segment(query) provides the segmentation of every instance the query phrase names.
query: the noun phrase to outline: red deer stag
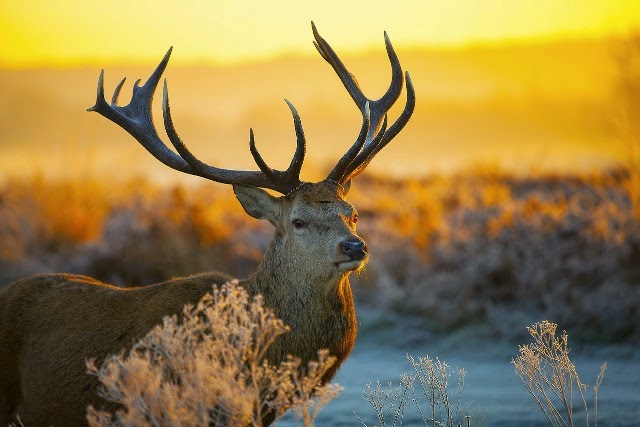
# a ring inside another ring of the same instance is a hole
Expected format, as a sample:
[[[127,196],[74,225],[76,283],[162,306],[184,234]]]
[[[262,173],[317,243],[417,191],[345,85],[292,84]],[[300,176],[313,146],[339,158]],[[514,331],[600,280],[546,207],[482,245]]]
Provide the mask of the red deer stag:
[[[275,228],[274,237],[256,273],[240,282],[251,295],[263,294],[265,303],[292,329],[273,344],[267,357],[272,363],[279,363],[289,354],[299,357],[304,363],[317,357],[318,350],[327,348],[338,361],[322,380],[329,382],[352,349],[357,329],[352,292],[349,281],[350,272],[362,269],[368,258],[367,245],[356,233],[357,212],[345,199],[352,179],[363,171],[376,154],[400,132],[411,116],[415,105],[415,94],[408,73],[406,77],[406,106],[396,121],[387,128],[387,113],[400,95],[405,79],[398,58],[385,33],[385,44],[392,71],[391,85],[379,100],[368,99],[328,43],[321,37],[312,22],[316,48],[335,71],[362,113],[362,125],[357,139],[323,181],[314,184],[298,179],[305,153],[305,139],[300,119],[293,105],[287,101],[292,114],[298,144],[289,167],[283,171],[270,168],[258,152],[252,131],[248,142],[259,171],[228,170],[206,164],[192,154],[177,134],[171,117],[166,81],[163,90],[163,113],[166,132],[176,151],[172,151],[160,138],[152,120],[151,108],[152,98],[171,54],[171,48],[144,85],[135,84],[131,102],[124,107],[116,104],[124,79],[118,84],[110,104],[104,99],[103,72],[99,76],[96,105],[90,108],[123,128],[162,163],[176,170],[233,186],[236,197],[250,216],[269,221]],[[194,304],[216,284],[222,284],[232,278],[213,271],[132,289],[115,287],[84,276],[64,274],[46,274],[24,279],[13,284],[0,295],[0,427],[16,421],[17,414],[25,425],[84,425],[87,404],[110,410],[117,408],[97,395],[98,380],[86,374],[85,359],[97,357],[100,362],[107,355],[129,348],[168,315],[179,313],[186,303]],[[262,189],[276,190],[282,197],[274,197]]]

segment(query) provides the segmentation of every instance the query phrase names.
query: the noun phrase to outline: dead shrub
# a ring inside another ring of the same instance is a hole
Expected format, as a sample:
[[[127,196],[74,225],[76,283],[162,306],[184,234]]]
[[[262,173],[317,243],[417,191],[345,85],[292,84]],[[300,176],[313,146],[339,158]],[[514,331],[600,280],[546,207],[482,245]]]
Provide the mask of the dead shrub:
[[[288,328],[265,306],[260,296],[251,299],[246,291],[235,281],[214,289],[195,306],[186,306],[181,316],[164,317],[163,322],[142,339],[126,354],[112,355],[98,368],[93,360],[87,362],[88,372],[98,377],[103,387],[100,393],[104,398],[121,406],[114,414],[89,406],[87,418],[91,426],[202,426],[215,425],[238,426],[260,426],[284,414],[289,409],[293,407],[306,426],[312,425],[321,407],[338,395],[340,386],[321,383],[321,378],[336,360],[325,351],[319,352],[318,361],[303,367],[298,360],[291,357],[276,366],[266,360],[265,355],[270,346],[278,336],[287,332]]]

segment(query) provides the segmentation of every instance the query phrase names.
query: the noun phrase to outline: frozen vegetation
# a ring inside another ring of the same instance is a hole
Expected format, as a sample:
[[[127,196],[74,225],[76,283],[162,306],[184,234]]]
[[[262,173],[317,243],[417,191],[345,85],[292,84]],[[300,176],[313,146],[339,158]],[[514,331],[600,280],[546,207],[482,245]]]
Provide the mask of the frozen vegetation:
[[[415,180],[395,180],[365,176],[352,188],[350,199],[360,212],[359,232],[371,248],[372,259],[365,272],[353,280],[361,326],[354,354],[342,368],[337,380],[346,390],[318,416],[318,425],[355,425],[359,416],[366,425],[380,424],[380,418],[366,400],[380,399],[388,381],[397,381],[407,371],[432,367],[445,360],[452,368],[466,369],[456,422],[471,414],[474,425],[544,425],[548,422],[514,372],[510,359],[518,357],[518,345],[530,339],[525,328],[544,318],[556,323],[571,336],[575,365],[586,383],[594,385],[601,362],[609,364],[599,395],[598,412],[602,425],[633,425],[638,419],[640,377],[640,239],[638,209],[632,199],[634,180],[622,170],[580,175],[543,175],[522,177],[491,170],[477,170],[468,173]],[[243,278],[253,271],[270,239],[271,228],[247,217],[225,187],[215,185],[162,187],[139,179],[117,184],[99,180],[56,182],[36,178],[7,180],[0,189],[0,288],[27,274],[62,271],[86,274],[121,286],[139,286],[200,271],[221,270]],[[404,425],[414,425],[429,416],[407,412]],[[94,413],[94,421],[105,420],[104,415]],[[407,364],[407,353],[416,359]],[[294,422],[285,417],[282,426]],[[447,420],[446,410],[438,415]]]
[[[640,343],[640,231],[629,196],[630,177],[619,171],[578,176],[548,175],[521,177],[480,170],[467,174],[398,181],[364,176],[353,188],[349,198],[360,212],[359,232],[370,246],[372,258],[365,272],[353,281],[359,309],[370,308],[385,313],[384,321],[408,321],[426,333],[449,332],[480,324],[496,338],[521,338],[524,326],[546,318],[571,331],[574,340],[607,343]],[[50,182],[38,179],[7,181],[0,189],[0,288],[27,274],[62,271],[86,274],[120,286],[139,286],[194,272],[220,270],[242,278],[254,271],[271,237],[270,227],[246,216],[228,189],[216,185],[160,187],[138,180],[116,185],[104,181]]]

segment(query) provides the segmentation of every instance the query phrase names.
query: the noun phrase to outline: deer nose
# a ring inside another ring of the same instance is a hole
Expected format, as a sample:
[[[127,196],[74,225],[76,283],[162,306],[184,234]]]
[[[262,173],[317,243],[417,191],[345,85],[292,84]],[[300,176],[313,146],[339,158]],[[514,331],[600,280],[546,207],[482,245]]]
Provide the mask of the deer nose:
[[[359,239],[354,239],[345,241],[340,244],[342,252],[349,257],[350,260],[360,260],[364,259],[367,253],[367,246],[365,242]]]

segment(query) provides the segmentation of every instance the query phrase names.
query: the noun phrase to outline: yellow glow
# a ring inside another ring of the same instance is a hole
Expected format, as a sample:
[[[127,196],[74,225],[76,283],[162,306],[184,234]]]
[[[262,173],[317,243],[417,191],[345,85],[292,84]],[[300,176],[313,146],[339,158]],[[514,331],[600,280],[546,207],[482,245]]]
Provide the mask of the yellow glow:
[[[420,0],[402,1],[374,0],[362,1],[326,0],[315,2],[301,2],[297,0],[262,1],[258,0],[232,1],[192,0],[186,1],[116,0],[6,1],[0,1],[0,66],[58,66],[118,62],[154,62],[171,44],[177,48],[174,62],[206,62],[229,63],[253,60],[290,52],[309,53],[313,50],[309,22],[313,19],[322,31],[343,53],[380,45],[383,29],[387,30],[396,46],[446,46],[485,42],[499,42],[514,39],[566,36],[583,37],[625,33],[640,26],[640,1],[566,0]]]

